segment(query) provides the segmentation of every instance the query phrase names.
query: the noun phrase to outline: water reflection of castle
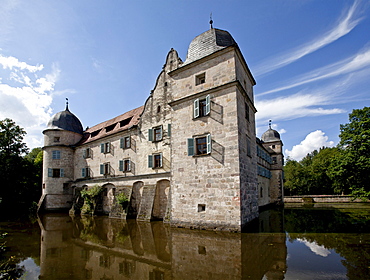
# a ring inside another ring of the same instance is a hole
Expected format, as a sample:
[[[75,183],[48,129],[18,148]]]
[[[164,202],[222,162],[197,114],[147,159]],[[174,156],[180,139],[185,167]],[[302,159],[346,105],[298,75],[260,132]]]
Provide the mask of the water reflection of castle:
[[[127,221],[102,217],[93,218],[87,217],[73,219],[69,216],[59,215],[46,215],[40,220],[41,234],[41,279],[147,279],[151,280],[164,279],[264,279],[272,280],[284,279],[287,251],[285,243],[286,234],[246,234],[219,232],[198,231],[183,229],[171,228],[161,222],[155,223]]]

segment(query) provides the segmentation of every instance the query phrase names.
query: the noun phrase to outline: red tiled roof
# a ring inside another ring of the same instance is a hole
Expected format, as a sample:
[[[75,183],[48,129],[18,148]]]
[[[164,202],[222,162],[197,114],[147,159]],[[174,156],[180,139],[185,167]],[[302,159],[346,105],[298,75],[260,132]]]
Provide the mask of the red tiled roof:
[[[102,138],[128,129],[129,128],[138,124],[140,120],[140,116],[144,109],[144,106],[140,106],[142,107],[137,108],[111,119],[91,127],[84,131],[84,136],[82,140],[77,144],[79,145],[91,142]],[[121,122],[123,122],[123,126],[121,126]],[[108,127],[108,132],[107,130]]]

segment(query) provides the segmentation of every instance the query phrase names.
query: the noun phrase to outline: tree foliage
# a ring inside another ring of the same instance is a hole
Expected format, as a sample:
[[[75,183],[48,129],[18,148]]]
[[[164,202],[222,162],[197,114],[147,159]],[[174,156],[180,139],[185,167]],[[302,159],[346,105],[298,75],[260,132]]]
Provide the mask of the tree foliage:
[[[365,107],[362,109],[355,109],[349,116],[349,123],[340,125],[340,141],[337,147],[333,148],[323,148],[318,151],[314,151],[298,162],[294,160],[288,160],[284,168],[285,174],[285,185],[286,195],[325,194],[337,194],[342,193],[347,194],[351,194],[355,197],[370,198],[370,107]]]
[[[26,133],[22,128],[17,125],[10,119],[0,120],[0,177],[2,181],[0,188],[0,208],[12,209],[16,208],[23,209],[24,207],[28,208],[32,203],[34,201],[38,201],[41,194],[41,190],[42,154],[41,155],[41,163],[39,156],[41,148],[33,149],[28,155],[28,149],[25,143],[23,143],[23,139]]]

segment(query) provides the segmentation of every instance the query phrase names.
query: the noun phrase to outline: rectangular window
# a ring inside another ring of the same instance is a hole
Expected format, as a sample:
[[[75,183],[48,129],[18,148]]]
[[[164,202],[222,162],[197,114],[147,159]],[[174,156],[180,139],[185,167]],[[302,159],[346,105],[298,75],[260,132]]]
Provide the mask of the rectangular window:
[[[212,148],[211,144],[212,140],[210,134],[207,135],[198,137],[190,138],[187,140],[188,144],[188,154],[189,156],[200,155],[206,155],[211,153]]]
[[[64,169],[60,169],[48,168],[48,177],[57,178],[64,177]]]
[[[201,73],[203,74],[196,75],[195,80],[195,84],[197,85],[204,84],[205,82],[205,73]]]
[[[120,160],[119,163],[119,171],[126,172],[132,171],[131,170],[131,163],[130,159],[126,159],[124,160]]]
[[[127,149],[131,147],[131,140],[130,136],[126,136],[128,137],[124,137],[120,139],[120,148],[125,149]]]
[[[247,141],[246,139],[247,145],[247,156],[251,157],[251,142],[249,138],[247,136]]]
[[[91,158],[92,156],[92,152],[91,148],[87,148],[83,150],[83,157],[86,158]]]
[[[110,153],[111,148],[110,144],[111,146],[110,142],[105,142],[107,143],[102,143],[101,146],[101,153]]]
[[[148,136],[149,140],[150,141],[154,142],[161,141],[162,139],[162,126],[159,126],[152,129],[149,129],[148,133],[149,137]]]
[[[158,154],[149,155],[148,158],[148,167],[151,168],[161,168],[162,166],[162,153],[158,153]]]
[[[272,164],[277,164],[277,157],[272,157]]]
[[[105,164],[101,164],[100,167],[100,174],[103,175],[109,175],[110,173],[110,164],[108,163],[103,163]]]
[[[81,171],[82,178],[86,178],[90,177],[90,168],[86,167],[87,168],[82,168]]]
[[[54,137],[54,142],[60,142],[60,137]]]
[[[245,117],[249,122],[249,107],[247,103],[245,101]]]
[[[61,152],[59,150],[55,150],[53,151],[52,152],[52,159],[60,159],[61,157]]]
[[[207,95],[205,99],[198,99],[194,100],[194,111],[193,109],[194,114],[194,118],[196,118],[206,116],[210,114],[210,95]]]

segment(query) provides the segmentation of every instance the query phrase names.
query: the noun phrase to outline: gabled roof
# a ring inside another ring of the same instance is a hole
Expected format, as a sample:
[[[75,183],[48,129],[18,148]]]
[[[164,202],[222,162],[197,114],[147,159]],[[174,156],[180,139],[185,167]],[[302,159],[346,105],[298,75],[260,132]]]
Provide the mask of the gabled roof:
[[[80,141],[78,145],[86,144],[87,143],[98,140],[105,137],[128,129],[138,124],[140,120],[140,116],[143,112],[144,106],[140,106],[142,107],[137,108],[118,116],[114,118],[101,123],[89,128],[84,131],[84,138]]]

